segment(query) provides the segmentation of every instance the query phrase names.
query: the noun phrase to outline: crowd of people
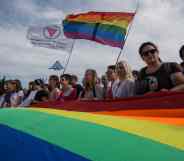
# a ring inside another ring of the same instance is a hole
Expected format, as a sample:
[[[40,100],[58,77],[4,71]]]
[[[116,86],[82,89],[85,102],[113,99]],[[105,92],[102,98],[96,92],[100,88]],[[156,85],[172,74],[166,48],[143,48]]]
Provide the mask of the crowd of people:
[[[182,46],[179,52],[181,58],[183,62],[179,64],[175,62],[163,62],[159,55],[159,49],[154,43],[150,42],[145,42],[140,46],[139,51],[140,56],[145,63],[147,65],[139,71],[132,71],[130,65],[125,61],[119,61],[117,64],[108,66],[105,74],[100,78],[98,76],[96,70],[92,69],[86,69],[83,80],[82,85],[78,83],[78,78],[76,75],[68,74],[64,74],[60,76],[55,75],[51,75],[47,84],[41,79],[37,79],[33,81],[29,82],[29,86],[27,90],[22,88],[20,80],[2,80],[0,84],[0,107],[25,107],[29,106],[33,103],[36,103],[50,101],[56,101],[79,100],[92,100],[115,99],[124,98],[134,96],[147,94],[160,91],[184,91],[184,46]]]

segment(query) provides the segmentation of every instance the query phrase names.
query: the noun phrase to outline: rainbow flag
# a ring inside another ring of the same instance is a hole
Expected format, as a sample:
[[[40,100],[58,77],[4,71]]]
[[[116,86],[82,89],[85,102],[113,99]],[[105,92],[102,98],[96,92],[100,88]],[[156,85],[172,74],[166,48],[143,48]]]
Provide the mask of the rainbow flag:
[[[135,13],[114,12],[87,12],[89,13],[85,13],[73,15],[68,15],[64,21],[63,22],[63,28],[65,36],[69,38],[76,39],[85,39],[95,41],[102,44],[106,45],[110,45],[110,46],[122,48],[124,43],[125,38],[127,31],[127,29],[135,14]]]
[[[184,93],[169,93],[165,92],[142,97],[136,97],[118,100],[98,101],[79,101],[59,102],[49,102],[37,105],[31,108],[22,108],[0,109],[0,160],[5,161],[87,161],[91,160],[96,161],[183,161],[184,157],[184,101],[183,99]]]

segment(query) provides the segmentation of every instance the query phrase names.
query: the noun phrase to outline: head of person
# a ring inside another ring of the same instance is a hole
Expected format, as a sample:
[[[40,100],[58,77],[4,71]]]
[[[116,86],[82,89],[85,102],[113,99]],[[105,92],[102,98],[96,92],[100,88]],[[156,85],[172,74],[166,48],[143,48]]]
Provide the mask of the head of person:
[[[78,81],[78,77],[75,75],[71,75],[71,80],[72,78],[71,83],[72,85],[76,85]]]
[[[51,75],[49,78],[49,88],[54,89],[55,88],[59,88],[60,87],[60,83],[59,78],[57,75]]]
[[[9,80],[7,83],[8,92],[17,92],[17,82],[14,80]]]
[[[66,87],[70,85],[71,83],[71,75],[69,74],[64,74],[60,76],[60,82],[62,86],[62,87]]]
[[[125,61],[121,61],[117,63],[116,67],[116,71],[118,76],[121,81],[121,79],[124,80],[133,80],[134,78],[133,77],[131,68],[129,64]]]
[[[35,80],[34,81],[34,90],[39,90],[44,88],[44,83],[42,79],[37,79]]]
[[[139,51],[139,53],[144,62],[148,65],[153,65],[158,63],[162,61],[161,60],[159,56],[159,52],[158,48],[154,43],[150,42],[145,42],[140,46]]]
[[[32,81],[30,82],[29,82],[28,86],[28,90],[32,91],[33,90],[34,90],[35,83],[36,82]]]
[[[116,66],[114,65],[109,65],[107,68],[106,74],[108,81],[114,81],[115,80],[117,76],[116,71]]]
[[[23,89],[22,86],[21,81],[17,79],[13,80],[16,82],[17,88],[17,92]]]
[[[97,79],[98,79],[96,70],[92,69],[88,69],[85,71],[84,78],[84,82],[86,86],[87,84],[93,86],[97,83]]]
[[[133,70],[132,73],[135,80],[138,80],[139,75],[139,71],[135,70]]]
[[[180,48],[179,53],[179,55],[182,60],[184,61],[184,45]]]

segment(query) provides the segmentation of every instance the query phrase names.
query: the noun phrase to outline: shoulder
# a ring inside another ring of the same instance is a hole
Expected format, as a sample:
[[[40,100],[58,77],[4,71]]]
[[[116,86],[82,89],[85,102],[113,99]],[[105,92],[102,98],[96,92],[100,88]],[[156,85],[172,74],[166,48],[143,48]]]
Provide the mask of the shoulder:
[[[169,73],[183,72],[182,71],[181,67],[178,63],[174,62],[167,62],[162,64],[162,68]]]
[[[144,75],[145,77],[147,67],[144,67],[140,69],[138,77],[139,79],[143,79]]]

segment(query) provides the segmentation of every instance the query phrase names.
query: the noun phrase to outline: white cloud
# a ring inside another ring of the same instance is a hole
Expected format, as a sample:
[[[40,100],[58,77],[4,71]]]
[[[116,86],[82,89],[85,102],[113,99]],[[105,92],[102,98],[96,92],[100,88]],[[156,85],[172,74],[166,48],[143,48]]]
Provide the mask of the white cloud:
[[[162,59],[168,61],[179,61],[178,51],[183,42],[183,30],[184,26],[183,11],[184,6],[182,0],[175,0],[171,1],[167,0],[142,0],[140,4],[140,9],[136,17],[122,55],[120,59],[127,59],[134,69],[138,69],[144,65],[138,54],[138,49],[141,43],[145,41],[153,41],[159,46]],[[1,48],[0,53],[0,64],[1,72],[28,76],[33,77],[33,75],[46,75],[52,72],[46,68],[57,60],[66,61],[66,53],[61,51],[32,47],[26,39],[25,37],[27,28],[25,23],[25,26],[14,26],[12,25],[10,29],[0,28],[1,37],[0,38],[0,44]],[[74,73],[81,76],[81,78],[86,68],[93,68],[97,69],[98,73],[103,74],[107,65],[115,63],[119,50],[120,49],[101,45],[96,43],[85,40],[77,40],[74,49],[71,61],[68,67],[68,72]],[[38,24],[41,18],[51,20],[47,22],[60,22],[61,18],[66,14],[62,11],[65,6],[62,6],[58,9],[51,7],[42,7],[37,5],[31,1],[18,0],[15,7],[23,13],[32,16],[33,21]],[[86,3],[85,11],[94,9],[98,10],[115,11],[123,11],[127,8],[127,10],[135,8],[135,0],[128,1],[116,0],[93,0]],[[71,9],[71,13],[76,11]],[[68,0],[66,3],[70,3]],[[71,8],[68,8],[68,12]]]
[[[55,8],[51,7],[44,7],[37,5],[31,0],[16,0],[16,4],[15,2],[14,7],[16,8],[17,12],[20,12],[25,15],[30,17],[34,20],[39,19],[45,19],[49,21],[50,19],[51,23],[60,23],[63,18],[65,17],[64,12],[60,9]]]

